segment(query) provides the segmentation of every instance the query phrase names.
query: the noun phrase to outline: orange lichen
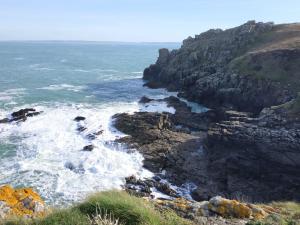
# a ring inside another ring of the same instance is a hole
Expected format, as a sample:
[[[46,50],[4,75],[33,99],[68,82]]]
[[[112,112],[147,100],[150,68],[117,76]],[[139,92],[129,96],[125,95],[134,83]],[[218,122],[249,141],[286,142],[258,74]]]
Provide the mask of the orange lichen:
[[[190,202],[185,199],[181,198],[176,198],[178,199],[170,200],[156,200],[155,203],[161,206],[165,206],[169,208],[171,208],[177,211],[187,212],[187,211],[192,209],[192,208],[190,204],[192,203]]]
[[[252,212],[250,208],[245,204],[239,202],[235,200],[230,200],[221,198],[217,205],[213,205],[211,202],[208,206],[209,209],[224,217],[244,218],[248,218],[250,217]]]
[[[26,216],[31,217],[36,216],[40,216],[44,215],[44,203],[40,196],[30,188],[14,189],[10,186],[9,185],[5,185],[5,186],[0,187],[0,201],[4,202],[7,207],[10,208],[9,212],[7,213],[7,217],[10,216]],[[37,209],[40,205],[43,209]]]

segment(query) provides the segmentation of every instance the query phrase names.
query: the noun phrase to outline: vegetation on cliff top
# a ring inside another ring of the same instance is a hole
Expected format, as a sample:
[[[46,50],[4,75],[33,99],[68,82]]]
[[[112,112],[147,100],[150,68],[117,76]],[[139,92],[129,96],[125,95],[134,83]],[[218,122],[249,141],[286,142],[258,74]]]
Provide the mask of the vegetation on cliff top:
[[[260,79],[268,79],[279,82],[294,91],[299,92],[300,90],[300,24],[283,24],[279,25],[275,25],[270,31],[261,34],[254,43],[246,52],[233,60],[230,65],[231,69],[236,70],[239,74],[246,75],[251,75]]]
[[[271,215],[261,221],[252,221],[247,223],[247,225],[299,225],[300,223],[300,204],[295,202],[276,202],[269,204],[273,208],[277,209],[277,213]]]

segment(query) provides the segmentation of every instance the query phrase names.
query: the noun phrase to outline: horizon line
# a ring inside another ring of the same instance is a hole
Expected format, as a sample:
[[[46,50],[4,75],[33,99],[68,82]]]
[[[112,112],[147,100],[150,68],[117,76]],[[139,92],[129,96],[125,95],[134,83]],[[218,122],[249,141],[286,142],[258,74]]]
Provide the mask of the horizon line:
[[[128,43],[132,43],[149,44],[157,44],[162,43],[179,44],[183,42],[181,41],[104,41],[86,40],[44,40],[40,39],[42,40],[0,40],[0,42],[80,42],[97,43],[124,43],[124,44]]]

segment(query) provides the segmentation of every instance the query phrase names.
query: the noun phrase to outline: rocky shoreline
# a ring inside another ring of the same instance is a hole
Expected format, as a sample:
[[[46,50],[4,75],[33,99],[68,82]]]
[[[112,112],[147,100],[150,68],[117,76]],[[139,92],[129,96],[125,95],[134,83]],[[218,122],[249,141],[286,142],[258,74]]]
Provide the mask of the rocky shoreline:
[[[185,40],[181,48],[170,52],[166,49],[160,49],[157,63],[144,70],[144,78],[148,87],[155,88],[162,87],[179,92],[178,96],[203,104],[211,110],[201,113],[193,113],[185,103],[174,97],[161,100],[177,110],[175,114],[165,113],[145,113],[139,112],[132,115],[122,114],[115,116],[115,127],[129,136],[118,140],[143,153],[145,160],[145,167],[156,173],[163,173],[164,178],[177,185],[192,181],[198,188],[191,194],[196,201],[208,200],[215,196],[243,199],[249,202],[265,202],[290,200],[299,201],[300,178],[297,174],[300,170],[300,115],[299,98],[297,94],[300,90],[298,69],[289,67],[282,70],[287,60],[296,67],[300,56],[297,52],[300,47],[293,40],[300,37],[300,24],[280,25],[250,21],[239,27],[227,30],[211,30],[198,36]],[[278,63],[274,68],[279,71],[267,71],[271,63]],[[140,102],[148,102],[153,100],[143,97]],[[266,61],[259,61],[262,57]]]

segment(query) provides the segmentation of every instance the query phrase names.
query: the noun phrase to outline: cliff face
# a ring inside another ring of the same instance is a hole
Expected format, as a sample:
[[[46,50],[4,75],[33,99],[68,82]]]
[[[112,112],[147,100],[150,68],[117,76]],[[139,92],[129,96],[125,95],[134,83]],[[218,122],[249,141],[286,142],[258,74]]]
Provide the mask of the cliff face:
[[[208,125],[207,135],[203,141],[205,158],[201,163],[205,164],[206,181],[200,182],[203,187],[195,191],[195,198],[206,199],[217,194],[230,195],[240,195],[255,201],[268,200],[300,200],[299,190],[300,182],[298,174],[300,167],[300,99],[298,94],[300,90],[300,24],[275,25],[271,23],[257,23],[250,21],[243,25],[229,30],[211,30],[195,37],[184,40],[181,48],[170,52],[166,49],[160,49],[157,63],[145,69],[144,76],[148,86],[153,88],[162,87],[178,91],[181,96],[205,105],[218,112],[218,117]],[[202,170],[199,175],[204,175]]]
[[[199,102],[213,108],[217,106],[224,106],[244,111],[248,111],[258,113],[265,107],[282,104],[292,99],[300,89],[300,43],[300,24],[280,25],[275,25],[272,23],[256,23],[252,20],[247,23],[238,27],[224,31],[220,30],[210,30],[195,37],[184,40],[181,48],[170,52],[166,49],[159,50],[159,57],[156,63],[145,69],[144,74],[144,79],[148,81],[148,87],[166,87],[171,90],[175,90],[180,91],[182,96],[194,101]]]

